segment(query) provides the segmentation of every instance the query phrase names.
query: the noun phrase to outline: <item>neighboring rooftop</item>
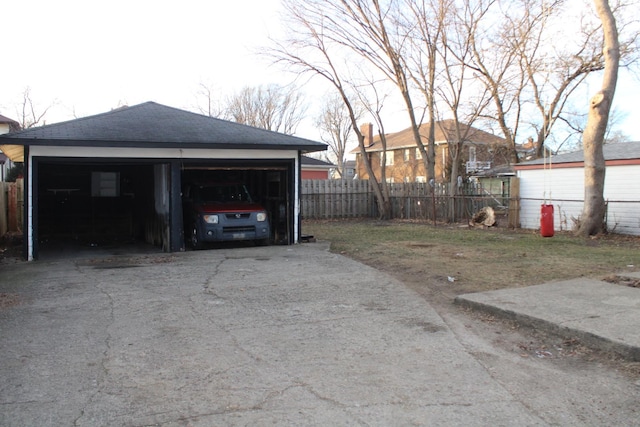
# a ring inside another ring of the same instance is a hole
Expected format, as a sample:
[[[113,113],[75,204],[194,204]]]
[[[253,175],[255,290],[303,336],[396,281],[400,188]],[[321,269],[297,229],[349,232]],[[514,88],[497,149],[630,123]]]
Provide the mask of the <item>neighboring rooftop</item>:
[[[334,167],[335,165],[329,162],[303,155],[302,157],[301,155],[301,164],[307,166],[311,166],[329,168]]]
[[[0,124],[19,124],[16,121],[0,114]]]
[[[491,144],[493,143],[506,144],[506,140],[499,136],[487,132],[477,128],[462,124],[461,127],[462,133],[467,132],[465,139],[466,142],[481,144]],[[387,150],[395,149],[417,147],[411,127],[399,132],[386,134],[387,146]],[[455,124],[454,120],[443,120],[436,123],[435,130],[435,140],[436,144],[451,142],[456,141],[456,137]],[[382,145],[378,134],[373,137],[373,144],[366,148],[366,151],[382,151]],[[424,139],[426,145],[430,127],[429,124],[422,124],[420,127],[420,134]],[[350,152],[353,153],[359,153],[359,147]]]
[[[607,144],[603,145],[603,153],[606,161],[617,160],[621,160],[640,159],[640,141],[635,142],[626,142]],[[574,152],[556,155],[546,159],[543,158],[521,163],[515,166],[537,165],[547,163],[555,164],[566,163],[579,163],[584,161],[584,153],[582,149]]]

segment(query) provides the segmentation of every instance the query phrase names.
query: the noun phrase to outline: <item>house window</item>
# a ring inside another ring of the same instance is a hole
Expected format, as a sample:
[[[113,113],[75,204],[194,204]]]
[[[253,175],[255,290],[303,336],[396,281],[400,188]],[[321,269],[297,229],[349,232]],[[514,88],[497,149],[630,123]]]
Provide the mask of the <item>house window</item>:
[[[477,160],[476,155],[476,147],[474,146],[470,146],[469,149],[469,162],[473,162],[474,164]]]
[[[405,149],[404,152],[404,160],[405,162],[409,162],[410,160],[410,151],[409,149]]]
[[[417,176],[415,182],[420,183],[426,183],[426,176]]]
[[[394,183],[394,177],[388,177],[390,178],[386,178],[386,182],[390,184]]]
[[[386,159],[385,166],[393,166],[394,164],[394,151],[389,151],[387,152],[386,153]],[[380,154],[380,163],[382,166],[383,153],[382,151]]]
[[[416,146],[415,153],[416,160],[418,160],[422,159],[422,154],[419,148],[417,147]]]

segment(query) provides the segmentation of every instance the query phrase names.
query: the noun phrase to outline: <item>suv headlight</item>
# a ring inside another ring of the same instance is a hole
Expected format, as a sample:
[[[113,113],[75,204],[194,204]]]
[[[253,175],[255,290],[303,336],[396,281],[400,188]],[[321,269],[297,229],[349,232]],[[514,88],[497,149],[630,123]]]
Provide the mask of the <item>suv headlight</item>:
[[[266,220],[267,218],[267,214],[264,212],[261,212],[257,213],[257,218],[256,218],[258,222],[262,222]]]
[[[213,214],[211,215],[204,215],[203,218],[206,223],[213,224],[218,224],[219,220],[219,219],[217,214]]]

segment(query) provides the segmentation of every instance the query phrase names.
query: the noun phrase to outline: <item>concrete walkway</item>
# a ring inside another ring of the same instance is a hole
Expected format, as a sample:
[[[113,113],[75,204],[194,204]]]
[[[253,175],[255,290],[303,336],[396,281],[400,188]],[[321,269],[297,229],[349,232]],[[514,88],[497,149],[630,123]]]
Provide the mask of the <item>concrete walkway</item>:
[[[467,353],[433,309],[422,299],[393,278],[341,256],[329,253],[321,244],[163,254],[145,254],[36,262],[1,266],[0,291],[5,294],[5,306],[0,309],[0,426],[121,426],[337,425],[547,425],[542,419],[492,378],[485,368]]]
[[[630,360],[640,361],[640,288],[636,288],[587,278],[576,279],[520,288],[507,289],[457,296],[456,303],[516,320],[525,324],[567,337],[574,337],[591,346],[606,351],[612,351]],[[620,273],[620,276],[640,279],[640,273]]]

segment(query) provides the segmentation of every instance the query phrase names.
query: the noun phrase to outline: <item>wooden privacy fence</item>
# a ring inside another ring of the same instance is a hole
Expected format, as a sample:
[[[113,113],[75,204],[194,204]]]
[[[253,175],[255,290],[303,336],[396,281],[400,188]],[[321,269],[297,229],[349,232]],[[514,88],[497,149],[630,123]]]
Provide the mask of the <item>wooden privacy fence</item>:
[[[16,233],[21,231],[23,227],[23,209],[24,205],[23,194],[23,179],[19,179],[15,182],[0,182],[0,238],[8,233]]]
[[[391,218],[408,219],[455,221],[466,220],[487,205],[507,211],[512,203],[509,186],[502,187],[501,191],[489,191],[483,186],[477,183],[465,183],[458,188],[457,195],[452,198],[449,194],[449,184],[435,184],[433,192],[427,183],[394,183],[389,185]],[[370,187],[369,181],[363,180],[303,180],[301,190],[301,211],[303,219],[331,219],[361,217],[378,217],[378,211],[374,194]]]
[[[346,218],[361,217],[372,217],[376,215],[375,200],[372,192],[369,187],[369,182],[365,180],[302,180],[301,191],[301,212],[303,218],[314,219]]]

